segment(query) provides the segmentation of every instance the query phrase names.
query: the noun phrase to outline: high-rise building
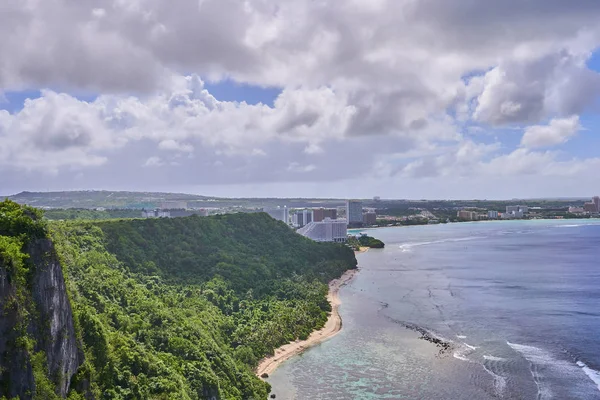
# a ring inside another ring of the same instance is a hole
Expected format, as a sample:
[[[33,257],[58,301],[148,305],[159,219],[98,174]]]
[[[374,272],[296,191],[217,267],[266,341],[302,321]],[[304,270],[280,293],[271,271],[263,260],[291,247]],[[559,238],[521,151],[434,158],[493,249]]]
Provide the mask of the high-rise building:
[[[592,200],[596,207],[596,212],[600,212],[600,196],[594,196]]]
[[[362,207],[362,202],[359,200],[347,200],[346,205],[346,217],[349,225],[356,224],[363,224]]]
[[[313,220],[314,222],[318,222],[322,221],[326,218],[335,219],[337,219],[337,209],[315,208],[317,209],[313,209]]]
[[[372,211],[367,212],[363,213],[363,224],[368,226],[375,225],[376,223],[376,213]]]
[[[598,210],[595,203],[593,202],[586,202],[583,207],[584,211],[590,213],[594,213],[598,212]]]
[[[528,206],[520,205],[516,205],[514,206],[506,206],[506,213],[509,214],[515,212],[529,213],[529,209]]]
[[[488,218],[491,219],[497,219],[499,215],[498,211],[488,211]]]
[[[323,208],[316,208],[318,209],[313,209],[313,221],[316,222],[320,222],[320,221],[324,220],[325,216],[324,217],[325,211],[325,209]]]
[[[304,216],[304,223],[307,224],[313,221],[313,211],[311,210],[306,209],[302,211]]]
[[[342,219],[336,220],[327,218],[319,222],[312,222],[299,229],[297,232],[302,235],[316,241],[323,242],[345,242],[347,239],[347,221]]]
[[[293,213],[292,222],[295,227],[301,227],[313,221],[313,212],[314,211],[305,209],[306,210],[297,210],[294,215]]]
[[[293,216],[292,218],[293,224],[296,227],[301,227],[305,225],[304,220],[304,214],[299,212],[296,212]]]
[[[523,218],[524,214],[522,210],[516,210],[518,211],[513,211],[505,213],[502,216],[503,219],[518,219]]]
[[[478,216],[476,212],[465,210],[461,210],[457,212],[457,217],[464,220],[470,221],[477,220],[478,218]]]
[[[276,207],[278,208],[264,210],[264,213],[265,212],[275,219],[283,222],[287,224],[289,223],[289,216],[288,212],[287,207]]]

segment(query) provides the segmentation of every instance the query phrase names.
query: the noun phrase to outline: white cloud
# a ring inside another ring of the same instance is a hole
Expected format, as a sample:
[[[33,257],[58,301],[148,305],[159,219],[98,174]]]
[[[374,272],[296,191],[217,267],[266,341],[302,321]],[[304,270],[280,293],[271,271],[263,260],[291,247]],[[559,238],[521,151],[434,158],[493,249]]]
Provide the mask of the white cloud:
[[[158,149],[164,150],[180,152],[191,153],[194,151],[194,147],[192,145],[184,143],[180,143],[172,139],[167,139],[161,141],[158,145]]]
[[[107,162],[105,152],[122,146],[126,141],[106,128],[99,108],[93,103],[82,102],[68,95],[45,90],[40,98],[25,101],[23,109],[14,115],[0,110],[0,155],[0,167],[5,166],[19,167],[25,170],[38,170],[53,172],[62,167],[85,166],[96,166]],[[89,149],[95,150],[96,154],[90,154]]]
[[[145,167],[159,167],[165,165],[165,164],[161,158],[156,156],[152,156],[147,159],[143,165]]]
[[[548,125],[539,125],[527,127],[521,141],[521,146],[527,148],[548,147],[564,143],[574,136],[580,130],[579,117],[577,116],[571,116],[573,117],[562,119],[552,119]]]
[[[228,183],[299,180],[339,180],[346,174],[365,174],[383,179],[428,179],[534,173],[559,175],[591,162],[556,152],[535,152],[530,149],[561,144],[577,133],[571,117],[589,111],[600,93],[600,75],[587,66],[592,53],[600,46],[600,3],[596,0],[582,0],[575,3],[558,0],[508,0],[500,2],[461,0],[397,0],[317,2],[308,0],[291,0],[284,2],[221,0],[111,0],[103,2],[52,0],[7,1],[0,16],[0,36],[12,39],[0,41],[0,88],[5,91],[51,87],[17,112],[0,111],[0,171],[54,172],[59,177],[84,168],[98,182],[106,176],[141,181],[140,165],[164,165],[184,172],[161,177],[156,167],[151,182],[179,180]],[[220,101],[208,92],[199,76],[216,81],[225,78],[244,84],[274,86],[283,89],[273,106]],[[527,127],[520,148],[504,148],[496,127]],[[94,101],[81,101],[73,94],[99,94]],[[212,174],[189,174],[193,169],[211,170]]]
[[[479,88],[483,82],[483,88],[478,98],[473,116],[476,120],[496,125],[527,123],[535,123],[549,116],[566,116],[582,112],[597,98],[600,91],[600,74],[590,71],[586,65],[587,55],[574,55],[563,48],[554,52],[505,62],[486,73],[482,83],[479,78],[474,80],[473,85]]]
[[[296,162],[292,162],[288,165],[287,169],[288,171],[298,173],[305,173],[313,171],[316,169],[316,166],[311,164],[309,165],[300,165],[300,164]]]

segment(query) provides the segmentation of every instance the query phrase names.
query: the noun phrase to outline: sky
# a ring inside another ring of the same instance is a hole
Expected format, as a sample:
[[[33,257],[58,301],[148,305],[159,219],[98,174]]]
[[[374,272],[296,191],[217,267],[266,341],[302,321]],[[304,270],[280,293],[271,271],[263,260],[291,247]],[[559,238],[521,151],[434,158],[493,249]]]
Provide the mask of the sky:
[[[264,0],[3,0],[0,15],[0,195],[29,191],[97,189],[187,192],[206,195],[245,197],[369,197],[422,199],[494,199],[589,196],[600,193],[600,1],[596,0],[336,0],[288,0],[282,3]]]

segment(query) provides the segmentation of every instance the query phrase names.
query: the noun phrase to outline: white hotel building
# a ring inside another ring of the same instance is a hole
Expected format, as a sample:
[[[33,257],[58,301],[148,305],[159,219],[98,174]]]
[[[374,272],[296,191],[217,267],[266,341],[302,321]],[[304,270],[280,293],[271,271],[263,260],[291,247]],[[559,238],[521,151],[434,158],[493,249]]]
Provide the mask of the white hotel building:
[[[339,219],[333,220],[329,218],[325,218],[323,221],[315,222],[311,222],[298,230],[298,233],[315,241],[322,242],[345,242],[347,239],[347,221],[343,219]]]

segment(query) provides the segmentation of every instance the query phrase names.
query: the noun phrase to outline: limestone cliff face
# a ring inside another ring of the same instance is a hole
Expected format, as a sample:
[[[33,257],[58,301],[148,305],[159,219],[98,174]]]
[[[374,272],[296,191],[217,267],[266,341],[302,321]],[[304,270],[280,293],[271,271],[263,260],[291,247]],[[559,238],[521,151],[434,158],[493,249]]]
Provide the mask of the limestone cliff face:
[[[57,394],[62,398],[66,397],[72,377],[83,362],[83,354],[78,345],[75,333],[72,310],[68,297],[62,269],[52,243],[49,239],[38,239],[28,244],[26,251],[29,255],[30,276],[27,291],[29,297],[29,323],[27,327],[28,336],[35,341],[34,352],[43,351],[47,358],[48,377],[56,386]],[[21,346],[15,345],[18,340],[16,327],[18,323],[16,309],[9,304],[14,297],[17,289],[11,280],[7,267],[0,264],[0,307],[6,310],[0,314],[0,365],[2,369],[0,396],[4,395],[10,398],[18,395],[22,400],[31,398],[36,389],[29,355]]]
[[[18,396],[22,398],[28,398],[24,395],[34,387],[33,374],[28,354],[23,348],[16,346],[16,342],[19,336],[16,330],[18,319],[18,313],[16,308],[12,306],[12,302],[16,295],[16,286],[8,273],[8,266],[2,264],[2,260],[0,258],[0,397],[5,396],[11,398]]]

